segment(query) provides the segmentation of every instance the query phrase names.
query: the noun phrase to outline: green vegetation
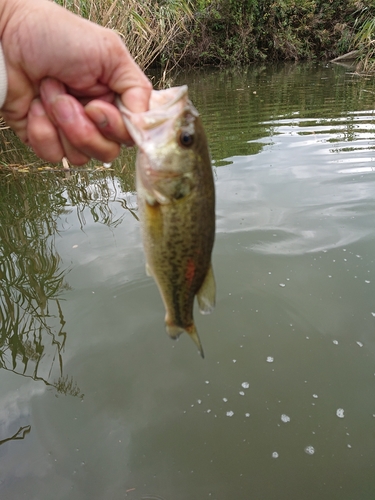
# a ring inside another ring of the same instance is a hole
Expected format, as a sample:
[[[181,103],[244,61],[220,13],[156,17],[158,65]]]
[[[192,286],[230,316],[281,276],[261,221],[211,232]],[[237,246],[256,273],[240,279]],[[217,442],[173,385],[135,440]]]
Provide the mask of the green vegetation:
[[[367,7],[362,8],[357,14],[356,23],[355,23],[358,28],[354,40],[355,48],[359,51],[358,60],[359,60],[358,69],[359,71],[368,72],[375,72],[375,6],[371,7],[373,8]]]
[[[116,30],[122,35],[134,57],[144,69],[153,64],[167,68],[178,63],[185,65],[239,65],[268,60],[298,60],[319,58],[330,59],[356,48],[360,49],[363,67],[368,69],[373,58],[375,31],[375,6],[369,6],[359,0],[160,0],[156,2],[149,0],[58,0],[60,4],[98,23]]]

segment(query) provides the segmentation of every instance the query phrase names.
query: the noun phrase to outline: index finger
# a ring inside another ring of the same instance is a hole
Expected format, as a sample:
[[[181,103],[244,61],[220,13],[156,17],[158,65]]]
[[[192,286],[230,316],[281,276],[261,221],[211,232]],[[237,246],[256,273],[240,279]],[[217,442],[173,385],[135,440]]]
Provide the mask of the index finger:
[[[111,60],[112,73],[108,80],[108,85],[110,89],[119,95],[122,102],[131,112],[143,112],[149,110],[149,102],[152,89],[152,85],[150,81],[134,60],[125,46],[118,38],[119,42],[118,51],[112,51]]]

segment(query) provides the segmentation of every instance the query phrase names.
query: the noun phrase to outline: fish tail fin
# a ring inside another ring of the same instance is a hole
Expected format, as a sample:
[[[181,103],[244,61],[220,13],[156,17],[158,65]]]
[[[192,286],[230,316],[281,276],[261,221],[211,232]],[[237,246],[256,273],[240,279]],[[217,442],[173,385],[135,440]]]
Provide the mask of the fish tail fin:
[[[202,358],[204,359],[204,353],[203,348],[201,343],[194,323],[190,326],[186,328],[183,328],[176,325],[166,323],[166,329],[168,334],[171,338],[176,339],[182,334],[180,333],[186,332],[194,342],[198,348],[198,350]]]
[[[202,345],[200,340],[195,326],[194,323],[191,326],[186,329],[186,331],[194,342],[198,348],[198,350],[202,358],[204,359],[204,353]]]

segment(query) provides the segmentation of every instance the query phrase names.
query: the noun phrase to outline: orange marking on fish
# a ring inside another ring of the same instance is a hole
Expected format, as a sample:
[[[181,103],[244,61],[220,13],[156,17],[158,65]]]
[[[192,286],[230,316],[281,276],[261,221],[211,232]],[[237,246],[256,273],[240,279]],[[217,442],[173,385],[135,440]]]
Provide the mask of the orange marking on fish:
[[[185,273],[185,277],[189,285],[191,285],[192,282],[195,275],[196,267],[194,262],[192,258],[188,259],[187,265]]]

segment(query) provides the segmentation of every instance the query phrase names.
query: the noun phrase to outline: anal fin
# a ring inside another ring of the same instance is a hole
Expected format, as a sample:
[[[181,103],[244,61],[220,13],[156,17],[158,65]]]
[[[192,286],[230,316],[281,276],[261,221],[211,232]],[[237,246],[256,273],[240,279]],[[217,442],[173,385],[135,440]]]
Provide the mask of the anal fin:
[[[202,285],[198,292],[197,297],[199,307],[201,314],[210,314],[213,310],[215,306],[216,292],[216,288],[212,265],[211,263],[206,275]]]
[[[153,275],[151,271],[151,269],[148,263],[146,262],[145,268],[146,274],[147,276],[152,277]]]

